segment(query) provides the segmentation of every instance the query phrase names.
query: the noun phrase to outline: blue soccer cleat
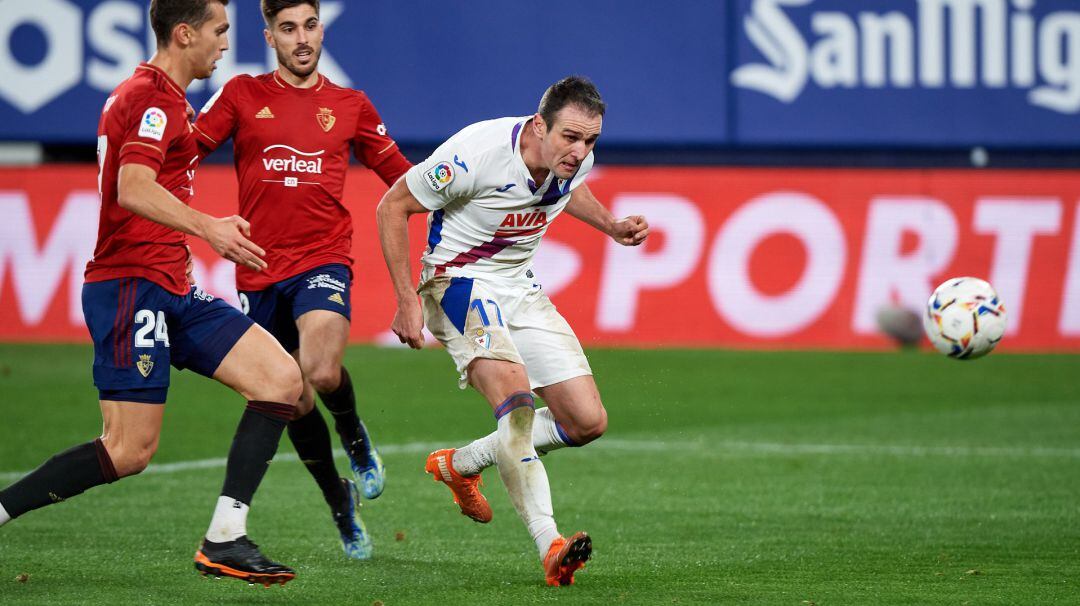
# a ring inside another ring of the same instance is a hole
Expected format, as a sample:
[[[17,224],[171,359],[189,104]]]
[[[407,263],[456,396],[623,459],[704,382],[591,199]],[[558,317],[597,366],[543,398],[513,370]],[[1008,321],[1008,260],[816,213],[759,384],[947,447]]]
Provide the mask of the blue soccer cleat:
[[[371,558],[373,554],[373,543],[360,516],[361,498],[359,489],[353,481],[345,478],[341,478],[348,496],[343,510],[333,512],[334,522],[339,531],[344,552],[350,559],[366,560]]]
[[[345,451],[348,456],[354,477],[359,485],[364,498],[369,499],[375,499],[381,495],[385,486],[385,466],[377,450],[373,444],[362,421],[359,427],[362,438],[350,444],[344,444]]]

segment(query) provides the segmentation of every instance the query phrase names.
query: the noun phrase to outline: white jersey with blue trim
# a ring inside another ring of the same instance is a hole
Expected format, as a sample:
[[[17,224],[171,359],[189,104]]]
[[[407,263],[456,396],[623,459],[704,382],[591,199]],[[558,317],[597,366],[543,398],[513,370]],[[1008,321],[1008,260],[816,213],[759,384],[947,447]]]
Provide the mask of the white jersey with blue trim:
[[[532,259],[548,226],[570,201],[570,193],[584,181],[594,162],[592,152],[585,158],[572,179],[558,179],[552,171],[542,185],[534,183],[522,158],[520,146],[524,129],[530,126],[531,116],[501,118],[472,124],[451,137],[426,160],[410,169],[405,176],[407,186],[414,197],[429,210],[427,248],[423,256],[422,282],[436,275],[513,278],[531,278]]]

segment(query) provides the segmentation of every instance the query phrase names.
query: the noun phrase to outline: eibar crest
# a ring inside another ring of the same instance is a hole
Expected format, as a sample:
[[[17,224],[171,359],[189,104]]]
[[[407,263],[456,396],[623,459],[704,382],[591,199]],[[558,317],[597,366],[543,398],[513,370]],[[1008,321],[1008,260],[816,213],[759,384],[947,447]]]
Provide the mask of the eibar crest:
[[[140,354],[138,363],[136,361],[136,366],[141,375],[145,378],[147,378],[152,370],[154,363],[151,359],[151,354]]]
[[[318,113],[316,114],[316,118],[320,126],[325,132],[329,132],[333,127],[336,121],[336,117],[332,115],[332,109],[328,108],[320,108]]]

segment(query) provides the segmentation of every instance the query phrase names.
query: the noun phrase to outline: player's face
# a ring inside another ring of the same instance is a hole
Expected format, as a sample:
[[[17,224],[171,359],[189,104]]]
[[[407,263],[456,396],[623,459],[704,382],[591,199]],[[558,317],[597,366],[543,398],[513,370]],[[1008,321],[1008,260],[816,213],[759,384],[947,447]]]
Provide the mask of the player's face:
[[[276,51],[278,63],[296,76],[302,78],[309,76],[316,70],[321,55],[323,36],[323,26],[316,11],[311,5],[302,4],[297,6],[284,9],[276,15],[269,29],[265,31],[267,41]]]
[[[570,104],[557,112],[551,129],[547,131],[541,117],[537,116],[537,122],[546,131],[541,136],[541,157],[546,167],[561,179],[571,178],[577,171],[581,163],[593,149],[601,131],[602,116],[590,114],[577,105]]]
[[[195,79],[207,79],[216,68],[216,62],[221,59],[223,52],[229,48],[228,39],[226,33],[229,28],[228,18],[224,6],[218,2],[213,2],[208,5],[212,15],[203,25],[193,32],[188,50],[194,69]]]

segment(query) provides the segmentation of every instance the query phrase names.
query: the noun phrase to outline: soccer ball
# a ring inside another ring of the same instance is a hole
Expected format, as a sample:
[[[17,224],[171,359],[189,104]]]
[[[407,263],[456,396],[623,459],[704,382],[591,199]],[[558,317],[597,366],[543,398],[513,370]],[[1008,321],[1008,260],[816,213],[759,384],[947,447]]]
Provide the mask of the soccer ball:
[[[1005,307],[991,285],[983,280],[971,277],[960,277],[947,280],[936,289],[930,297],[923,320],[925,332],[937,350],[955,359],[975,359],[989,354],[1004,335],[1007,319]]]

